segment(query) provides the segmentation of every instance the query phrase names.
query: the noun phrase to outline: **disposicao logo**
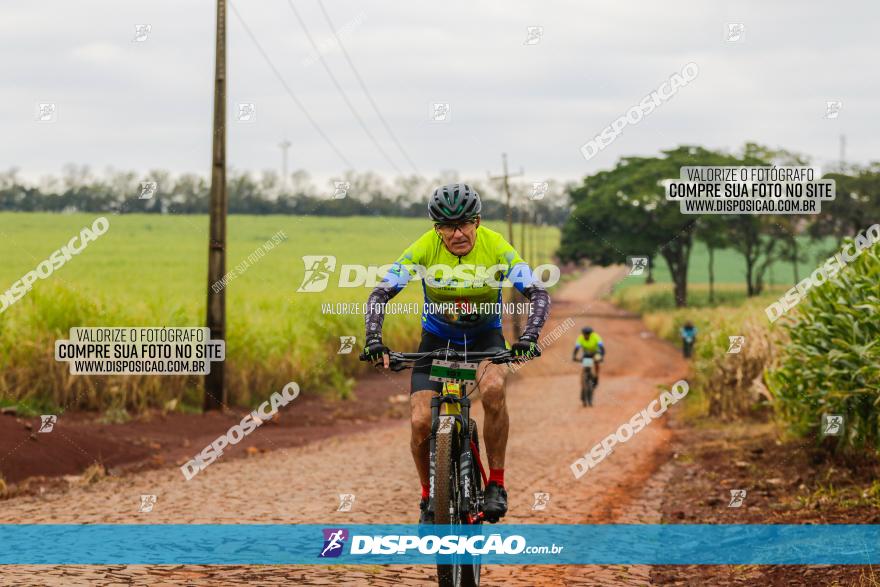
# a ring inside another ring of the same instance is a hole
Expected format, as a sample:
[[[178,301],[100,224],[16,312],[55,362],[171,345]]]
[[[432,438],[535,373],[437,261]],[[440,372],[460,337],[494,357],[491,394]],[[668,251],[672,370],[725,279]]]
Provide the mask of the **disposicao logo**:
[[[323,529],[324,540],[322,550],[318,557],[325,558],[334,558],[338,557],[342,554],[344,545],[349,536],[349,531],[345,529]]]

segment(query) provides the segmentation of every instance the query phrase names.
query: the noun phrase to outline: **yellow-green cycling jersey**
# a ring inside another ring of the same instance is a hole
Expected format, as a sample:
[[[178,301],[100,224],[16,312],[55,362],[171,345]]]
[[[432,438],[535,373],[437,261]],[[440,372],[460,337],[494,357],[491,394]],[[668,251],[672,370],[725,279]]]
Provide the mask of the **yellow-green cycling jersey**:
[[[500,234],[480,225],[476,230],[474,246],[467,254],[459,257],[448,250],[434,230],[429,230],[405,250],[392,267],[389,277],[402,277],[397,286],[402,285],[424,268],[428,271],[422,280],[425,303],[431,304],[422,315],[423,328],[431,333],[448,338],[458,338],[468,333],[472,335],[502,326],[498,304],[502,301],[500,284],[508,277],[519,290],[532,283],[530,268],[516,251]],[[512,275],[514,268],[518,270],[516,275]]]
[[[367,337],[381,333],[383,311],[374,311],[399,291],[412,279],[421,279],[425,302],[421,325],[425,331],[459,344],[487,331],[501,327],[502,288],[507,281],[527,297],[533,305],[524,331],[536,340],[549,311],[549,297],[534,277],[529,266],[502,235],[483,226],[477,226],[473,248],[467,254],[459,256],[449,251],[438,234],[433,229],[426,232],[406,249],[391,267],[383,281],[383,287],[378,287],[370,296],[370,309],[366,315]]]
[[[601,337],[594,331],[587,338],[582,334],[579,336],[575,344],[574,353],[577,353],[578,349],[582,350],[585,356],[589,356],[598,352],[603,354],[605,353],[604,344]]]

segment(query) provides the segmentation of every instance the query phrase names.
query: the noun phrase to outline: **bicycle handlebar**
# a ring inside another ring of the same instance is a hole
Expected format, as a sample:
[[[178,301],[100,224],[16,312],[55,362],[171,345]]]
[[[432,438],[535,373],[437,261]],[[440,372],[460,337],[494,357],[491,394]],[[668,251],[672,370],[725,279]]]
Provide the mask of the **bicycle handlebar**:
[[[400,366],[399,370],[407,368],[408,364],[424,359],[439,359],[464,362],[473,360],[478,361],[487,359],[496,364],[503,364],[528,360],[528,357],[512,355],[510,350],[473,352],[442,348],[432,351],[412,353],[405,353],[393,351],[389,351],[389,367]],[[371,362],[370,357],[363,352],[359,356],[360,361]]]

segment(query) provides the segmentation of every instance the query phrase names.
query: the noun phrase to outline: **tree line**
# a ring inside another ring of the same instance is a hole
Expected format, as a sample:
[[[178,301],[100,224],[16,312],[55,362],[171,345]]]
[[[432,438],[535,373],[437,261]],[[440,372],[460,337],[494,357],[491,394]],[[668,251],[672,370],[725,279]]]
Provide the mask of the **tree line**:
[[[602,266],[626,263],[626,256],[648,253],[650,269],[658,256],[667,264],[673,281],[676,306],[687,306],[687,276],[691,250],[696,240],[704,243],[709,253],[710,302],[714,284],[714,253],[721,249],[733,249],[743,256],[746,268],[745,277],[748,296],[755,296],[763,292],[767,270],[779,260],[791,263],[794,281],[800,281],[800,264],[807,262],[801,244],[803,237],[815,239],[851,237],[880,219],[880,162],[864,166],[840,166],[822,177],[836,181],[836,199],[822,203],[821,213],[817,215],[697,215],[681,214],[678,204],[665,200],[664,182],[679,177],[682,166],[809,166],[808,157],[784,150],[775,150],[748,142],[738,154],[727,153],[696,146],[680,146],[654,157],[623,157],[613,168],[585,177],[581,185],[569,187],[568,192],[573,208],[563,227],[559,256],[562,261],[588,260]]]
[[[506,218],[505,196],[489,181],[461,179],[453,172],[445,172],[439,177],[403,176],[388,180],[374,173],[347,172],[337,180],[316,185],[307,172],[299,170],[284,178],[274,171],[265,171],[260,174],[231,170],[227,182],[229,214],[281,214],[335,216],[372,215],[384,216],[425,217],[428,197],[436,186],[460,181],[468,183],[483,195],[483,218],[494,220]],[[170,214],[203,214],[208,212],[210,185],[206,178],[196,174],[174,175],[166,171],[154,170],[142,176],[131,171],[109,170],[101,175],[94,174],[87,166],[67,165],[60,176],[46,176],[34,185],[21,180],[16,168],[0,174],[0,211],[53,212],[96,212]],[[511,185],[514,220],[519,221],[521,211],[532,217],[526,219],[548,225],[561,225],[568,214],[569,207],[563,187],[549,179],[547,194],[534,198],[532,184]],[[143,197],[142,184],[155,182],[155,190]]]

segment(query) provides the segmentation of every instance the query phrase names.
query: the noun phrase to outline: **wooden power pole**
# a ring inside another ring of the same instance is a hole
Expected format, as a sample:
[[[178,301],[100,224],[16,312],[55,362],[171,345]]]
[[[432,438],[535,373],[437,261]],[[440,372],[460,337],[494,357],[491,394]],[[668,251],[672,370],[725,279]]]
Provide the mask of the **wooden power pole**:
[[[225,273],[226,225],[227,212],[225,127],[226,121],[226,0],[217,0],[213,126],[212,165],[211,179],[208,266],[207,323],[212,340],[225,340],[225,287],[215,291],[210,286],[222,280]],[[225,361],[211,362],[210,372],[205,378],[205,393],[203,407],[205,411],[221,409],[226,403],[225,370]]]
[[[507,157],[506,153],[502,153],[502,158],[503,174],[500,176],[490,177],[491,180],[502,180],[506,198],[506,218],[508,229],[508,240],[511,245],[514,246],[511,195],[509,183],[509,178],[525,175],[521,167],[517,174],[511,175],[508,171]],[[514,334],[517,336],[521,333],[519,313],[514,312],[512,317],[513,321]],[[512,302],[518,298],[513,292],[509,298]]]
[[[282,190],[286,189],[288,181],[288,150],[292,143],[286,139],[279,144],[282,151],[282,163],[281,182],[281,186]]]
[[[531,215],[529,231],[530,239],[530,261],[534,268],[542,263],[539,260],[536,246],[537,242],[537,237],[536,235],[539,228],[537,222],[537,214],[534,206],[531,211]]]
[[[511,175],[508,172],[507,156],[506,153],[502,153],[502,158],[503,174],[499,176],[490,177],[491,180],[501,180],[506,197],[506,218],[508,229],[508,240],[512,246],[514,245],[512,217],[511,194],[509,184],[509,178],[512,177],[522,176],[524,173],[522,167],[517,174]]]

